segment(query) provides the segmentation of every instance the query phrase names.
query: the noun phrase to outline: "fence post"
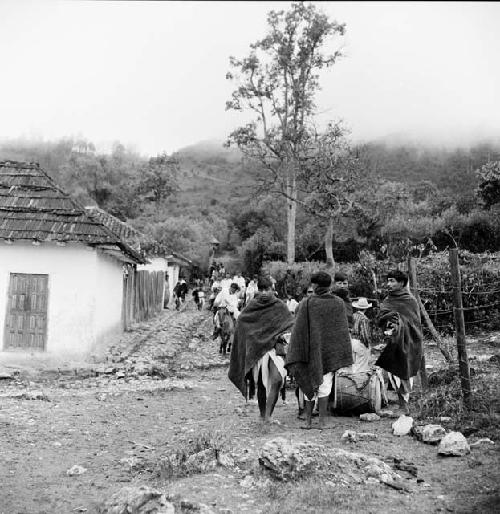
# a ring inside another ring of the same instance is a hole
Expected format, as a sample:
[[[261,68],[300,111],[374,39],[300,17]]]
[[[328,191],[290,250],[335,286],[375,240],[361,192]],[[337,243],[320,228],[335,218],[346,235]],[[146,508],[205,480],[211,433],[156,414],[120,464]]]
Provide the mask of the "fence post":
[[[463,398],[464,404],[468,410],[471,406],[471,393],[470,372],[466,346],[465,327],[462,298],[461,283],[461,279],[458,256],[458,248],[449,249],[449,259],[451,271],[451,276],[453,291],[454,316],[455,322],[459,368]]]
[[[445,346],[441,337],[439,333],[436,329],[418,293],[417,286],[413,286],[417,292],[417,294],[412,290],[417,301],[418,302],[421,314],[434,340],[436,341],[438,348],[444,357],[447,363],[452,363],[452,358],[449,352]],[[414,258],[409,258],[408,265],[409,274],[410,278],[410,283],[412,283],[412,275],[411,266],[415,266],[415,274],[414,283],[417,284],[416,279],[416,267],[415,263],[411,264],[411,260]]]
[[[420,299],[418,288],[417,274],[415,258],[409,256],[408,261],[408,267],[410,283],[410,287],[419,307],[420,313],[423,314],[422,310],[424,309],[423,305]],[[426,390],[428,386],[428,381],[426,369],[425,350],[423,342],[422,343],[422,353],[420,369],[420,380],[422,389]]]

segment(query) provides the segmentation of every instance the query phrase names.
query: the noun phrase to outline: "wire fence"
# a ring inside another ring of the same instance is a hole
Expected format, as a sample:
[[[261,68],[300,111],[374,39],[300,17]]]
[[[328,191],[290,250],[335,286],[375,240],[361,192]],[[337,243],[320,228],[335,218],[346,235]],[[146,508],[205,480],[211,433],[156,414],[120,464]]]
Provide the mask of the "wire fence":
[[[461,252],[461,259],[460,268],[462,276],[462,285],[461,290],[465,325],[471,330],[477,328],[500,329],[500,260],[497,255],[477,255]],[[452,333],[454,329],[454,313],[453,298],[454,292],[451,278],[448,251],[426,259],[416,259],[417,277],[417,290],[428,314],[436,329],[445,333]],[[374,284],[373,293],[370,300],[377,305],[386,294],[385,285],[388,270],[397,268],[408,273],[408,262],[383,262],[377,261],[371,272]],[[364,273],[368,277],[370,273]]]

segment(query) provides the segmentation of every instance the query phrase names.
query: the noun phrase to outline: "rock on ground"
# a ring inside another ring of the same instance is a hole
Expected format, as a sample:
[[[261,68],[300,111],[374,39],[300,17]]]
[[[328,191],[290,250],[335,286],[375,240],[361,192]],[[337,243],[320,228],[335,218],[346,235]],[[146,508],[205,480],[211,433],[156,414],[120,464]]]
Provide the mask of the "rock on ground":
[[[446,434],[446,430],[442,426],[438,425],[434,425],[430,424],[423,427],[422,434],[422,442],[430,444],[438,444]]]
[[[164,494],[157,490],[146,486],[138,487],[124,487],[99,506],[98,511],[99,514],[175,514],[175,506],[167,500]]]
[[[308,455],[308,452],[313,446],[306,443],[294,443],[283,438],[276,438],[264,444],[259,455],[259,462],[263,468],[267,469],[273,478],[280,480],[293,479],[298,478],[313,470],[316,464],[315,460]]]
[[[470,453],[470,447],[465,437],[462,433],[458,432],[449,432],[441,441],[438,447],[438,455],[449,456],[463,456]]]
[[[411,432],[414,437],[419,441],[429,444],[438,444],[441,440],[446,434],[445,428],[440,425],[430,424],[425,425],[414,425]]]
[[[413,418],[409,416],[401,415],[392,425],[393,435],[397,436],[401,436],[409,434],[413,426]]]
[[[375,413],[363,413],[365,414],[361,414],[359,417],[361,421],[368,421],[368,422],[380,420],[381,419],[380,416]]]
[[[356,483],[364,483],[371,479],[394,487],[397,484],[401,484],[402,479],[391,467],[379,459],[360,453],[351,452],[338,448],[331,448],[307,442],[295,442],[279,437],[265,443],[259,454],[259,462],[262,470],[276,480],[286,480],[299,478],[314,473],[344,485]],[[406,487],[402,486],[398,488],[404,489]]]

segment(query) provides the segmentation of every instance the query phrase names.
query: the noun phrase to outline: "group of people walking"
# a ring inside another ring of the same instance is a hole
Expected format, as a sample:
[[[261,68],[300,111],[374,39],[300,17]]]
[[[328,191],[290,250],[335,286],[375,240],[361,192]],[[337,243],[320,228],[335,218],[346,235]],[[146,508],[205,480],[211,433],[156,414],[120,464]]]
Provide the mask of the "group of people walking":
[[[305,428],[311,428],[315,403],[319,412],[319,428],[324,427],[335,376],[339,372],[357,374],[370,370],[371,322],[364,312],[373,305],[364,297],[352,302],[349,297],[347,275],[336,273],[333,279],[325,270],[313,274],[302,300],[291,308],[277,297],[271,276],[259,276],[257,280],[258,291],[236,316],[234,339],[230,359],[229,378],[247,400],[256,394],[262,421],[269,422],[287,375],[291,376],[298,387],[298,397],[304,399]],[[422,358],[422,331],[418,304],[408,289],[408,277],[403,271],[396,270],[389,272],[387,279],[388,295],[382,303],[375,323],[384,330],[387,344],[374,365],[385,370],[389,381],[397,393],[401,413],[409,413],[409,397],[413,379],[419,370]]]

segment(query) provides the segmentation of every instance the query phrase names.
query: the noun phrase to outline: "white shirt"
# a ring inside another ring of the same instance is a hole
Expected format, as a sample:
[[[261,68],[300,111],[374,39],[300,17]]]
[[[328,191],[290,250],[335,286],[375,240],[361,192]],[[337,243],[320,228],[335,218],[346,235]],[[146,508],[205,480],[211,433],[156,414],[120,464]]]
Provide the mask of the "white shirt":
[[[220,284],[222,289],[225,290],[229,291],[230,286],[233,281],[229,278],[225,278],[221,280]]]
[[[351,369],[353,373],[359,373],[369,371],[370,367],[369,362],[371,353],[369,348],[365,347],[365,346],[359,339],[355,338],[351,338],[352,347],[353,363]]]
[[[297,307],[298,306],[298,302],[293,298],[286,300],[286,304],[289,311],[293,314],[294,314]]]
[[[238,299],[237,294],[230,294],[229,290],[223,289],[217,296],[214,301],[214,307],[221,308],[225,307],[228,311],[234,315],[236,320],[239,314],[238,305]]]
[[[257,291],[257,287],[256,283],[252,280],[251,280],[248,285],[246,289],[246,301],[247,303],[251,301],[255,295]]]
[[[233,282],[237,283],[240,288],[240,290],[244,291],[246,286],[246,284],[245,280],[243,276],[234,276],[233,278]]]

